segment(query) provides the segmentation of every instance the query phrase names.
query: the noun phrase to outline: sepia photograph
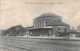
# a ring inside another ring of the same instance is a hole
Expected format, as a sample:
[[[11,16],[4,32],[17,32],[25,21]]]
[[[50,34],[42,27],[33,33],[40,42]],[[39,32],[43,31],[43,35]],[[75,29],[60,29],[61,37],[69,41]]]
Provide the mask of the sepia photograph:
[[[0,0],[0,51],[80,51],[80,0]]]

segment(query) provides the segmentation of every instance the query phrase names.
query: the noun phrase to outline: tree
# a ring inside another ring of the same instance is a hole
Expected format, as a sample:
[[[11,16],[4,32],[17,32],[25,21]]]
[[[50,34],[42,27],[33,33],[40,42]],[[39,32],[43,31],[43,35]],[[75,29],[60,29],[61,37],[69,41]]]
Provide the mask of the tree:
[[[10,36],[19,36],[21,32],[22,33],[23,32],[24,34],[25,31],[22,25],[16,25],[18,26],[13,26],[7,29],[4,34]],[[23,33],[22,35],[24,35]]]

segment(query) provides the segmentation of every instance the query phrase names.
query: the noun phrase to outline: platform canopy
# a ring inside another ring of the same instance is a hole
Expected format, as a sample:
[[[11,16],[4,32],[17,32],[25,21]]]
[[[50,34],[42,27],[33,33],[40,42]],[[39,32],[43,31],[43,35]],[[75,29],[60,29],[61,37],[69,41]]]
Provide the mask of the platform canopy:
[[[40,27],[36,28],[38,27],[28,28],[28,30],[35,29],[50,29],[54,27],[48,26],[46,27]]]

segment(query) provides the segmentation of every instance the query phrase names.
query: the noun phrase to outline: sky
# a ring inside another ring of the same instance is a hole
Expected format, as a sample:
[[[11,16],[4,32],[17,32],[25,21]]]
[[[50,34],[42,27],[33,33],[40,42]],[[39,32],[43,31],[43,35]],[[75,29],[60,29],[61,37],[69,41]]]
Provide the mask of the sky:
[[[1,13],[0,11],[1,14],[0,19],[1,17],[0,22],[0,29],[6,29],[12,26],[19,25],[20,24],[25,27],[30,26],[34,25],[33,24],[33,19],[39,16],[44,13],[51,13],[56,14],[62,17],[63,22],[67,23],[68,24],[72,27],[77,27],[80,23],[80,1],[78,0],[1,0],[0,4],[1,2]],[[47,3],[45,4],[38,4],[40,3]],[[48,4],[50,3],[55,3],[53,4]]]

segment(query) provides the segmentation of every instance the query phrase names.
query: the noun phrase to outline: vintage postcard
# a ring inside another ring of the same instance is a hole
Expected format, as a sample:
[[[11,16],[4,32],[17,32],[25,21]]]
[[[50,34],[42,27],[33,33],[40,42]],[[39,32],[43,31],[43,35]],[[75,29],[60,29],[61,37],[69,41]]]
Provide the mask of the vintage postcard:
[[[80,51],[80,0],[0,0],[0,5],[1,3],[0,8],[0,51]]]

